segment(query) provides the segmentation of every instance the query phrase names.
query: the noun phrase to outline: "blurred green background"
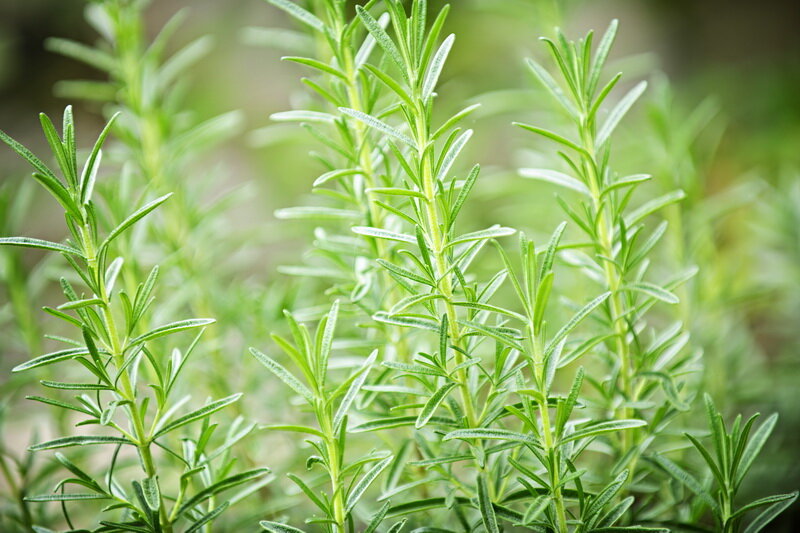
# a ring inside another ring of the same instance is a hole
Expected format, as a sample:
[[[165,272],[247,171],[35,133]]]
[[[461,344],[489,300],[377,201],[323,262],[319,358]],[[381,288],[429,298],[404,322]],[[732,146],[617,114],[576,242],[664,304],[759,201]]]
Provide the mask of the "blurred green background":
[[[470,126],[477,130],[466,157],[486,167],[472,206],[472,219],[509,224],[541,236],[564,217],[552,199],[552,190],[517,178],[512,169],[540,156],[509,122],[545,120],[552,107],[523,66],[523,57],[544,55],[537,39],[557,26],[576,36],[591,28],[602,32],[613,17],[622,23],[611,67],[623,71],[629,83],[645,77],[652,82],[645,98],[625,125],[617,148],[620,170],[653,173],[666,189],[676,184],[688,191],[682,252],[687,262],[698,263],[702,271],[692,287],[692,307],[685,310],[696,345],[706,351],[709,387],[728,412],[779,411],[779,429],[751,482],[762,493],[794,490],[800,481],[800,186],[800,3],[790,0],[734,1],[712,0],[453,0],[447,30],[458,35],[440,90],[444,112],[474,101],[484,104]],[[156,0],[147,10],[153,34],[177,9],[189,8],[188,18],[174,42],[177,46],[206,33],[214,38],[214,50],[193,69],[186,105],[202,118],[239,108],[246,119],[239,135],[194,164],[219,166],[215,188],[250,187],[227,214],[231,224],[254,236],[247,259],[236,264],[241,285],[264,288],[288,281],[275,271],[278,264],[297,261],[309,238],[308,226],[277,222],[271,214],[276,208],[300,204],[319,168],[308,156],[309,139],[296,127],[269,124],[269,114],[292,107],[306,97],[298,81],[302,68],[279,61],[293,42],[259,43],[243,29],[250,26],[291,27],[291,22],[260,0]],[[92,44],[96,37],[83,18],[84,2],[49,0],[1,0],[0,5],[0,127],[35,151],[46,148],[35,116],[40,110],[56,116],[67,102],[54,96],[53,86],[62,79],[102,79],[96,71],[44,49],[43,40],[54,35]],[[0,293],[0,382],[6,403],[19,404],[28,381],[10,380],[9,368],[28,358],[26,345],[14,323],[7,282]],[[10,192],[6,211],[12,211],[27,168],[9,149],[0,150],[0,186]],[[53,238],[54,207],[36,195],[19,233]],[[76,101],[76,121],[87,138],[104,124],[99,107]],[[800,531],[800,510],[795,505],[775,531]],[[270,325],[262,321],[242,330],[261,337],[242,345],[265,342]],[[22,276],[36,266],[39,255],[22,255]],[[12,422],[3,427],[5,442],[12,433],[31,431]],[[48,287],[43,285],[37,306],[47,302]],[[5,282],[13,281],[7,264],[3,269]]]

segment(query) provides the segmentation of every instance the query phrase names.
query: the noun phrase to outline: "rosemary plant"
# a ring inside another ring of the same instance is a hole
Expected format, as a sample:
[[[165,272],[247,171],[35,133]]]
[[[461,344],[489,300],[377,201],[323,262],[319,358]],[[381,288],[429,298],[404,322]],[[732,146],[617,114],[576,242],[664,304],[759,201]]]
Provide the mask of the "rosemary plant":
[[[145,20],[147,1],[104,0],[87,5],[86,18],[101,37],[95,47],[60,38],[51,38],[45,43],[49,49],[100,70],[108,79],[103,81],[63,80],[54,87],[58,96],[102,103],[107,113],[119,113],[113,129],[121,144],[111,156],[126,163],[123,171],[131,182],[151,189],[157,195],[173,192],[173,198],[160,212],[160,222],[149,226],[149,242],[158,245],[177,287],[172,299],[173,310],[178,313],[184,306],[195,314],[216,316],[230,314],[229,305],[234,299],[216,297],[231,290],[232,264],[238,239],[231,239],[223,216],[235,197],[213,189],[217,182],[214,170],[200,170],[196,167],[204,152],[233,136],[241,126],[241,112],[233,111],[200,122],[186,106],[189,72],[213,47],[210,36],[199,37],[173,53],[168,53],[174,35],[186,19],[187,11],[183,10],[172,16],[151,41],[147,40]],[[214,380],[226,366],[222,348],[239,336],[227,334],[227,327],[218,327],[206,339],[217,372],[205,373],[213,390],[226,393],[233,388],[225,380]],[[114,205],[124,205],[135,200],[124,195],[125,190],[135,195],[136,185],[121,188]],[[132,257],[131,268],[142,276],[151,266]],[[123,278],[129,292],[134,288]],[[210,194],[220,198],[209,202]]]
[[[648,216],[685,197],[680,189],[650,200],[635,208],[629,208],[635,191],[652,176],[644,174],[617,177],[610,166],[611,134],[647,86],[644,82],[637,84],[601,119],[602,106],[622,76],[618,74],[604,85],[600,85],[603,67],[615,37],[618,24],[614,20],[592,56],[593,33],[576,43],[567,41],[560,32],[556,41],[544,38],[564,83],[558,84],[543,66],[532,60],[528,61],[532,72],[560,105],[574,124],[578,140],[535,126],[519,124],[523,128],[555,142],[560,147],[559,155],[566,164],[569,174],[548,169],[522,169],[522,176],[548,181],[580,193],[580,200],[570,203],[559,199],[567,215],[587,235],[589,254],[573,249],[572,260],[590,279],[598,282],[610,293],[604,308],[606,329],[611,332],[605,343],[605,354],[612,378],[605,381],[589,380],[606,407],[615,411],[619,418],[640,418],[648,421],[647,427],[639,431],[621,433],[616,451],[617,471],[631,466],[636,483],[637,459],[668,422],[687,407],[685,386],[687,374],[698,369],[695,353],[681,353],[689,338],[680,322],[659,331],[648,324],[647,313],[657,303],[677,304],[679,299],[672,291],[694,274],[693,267],[656,283],[645,280],[651,265],[648,256],[666,231],[666,221],[649,230]]]
[[[693,506],[694,514],[687,523],[675,524],[679,527],[690,527],[703,521],[703,512],[710,508],[714,521],[714,531],[754,533],[761,531],[776,517],[798,499],[798,491],[760,498],[741,506],[737,506],[736,497],[744,479],[772,432],[777,421],[777,415],[772,415],[753,431],[754,424],[759,415],[755,414],[743,423],[741,416],[737,416],[729,432],[722,417],[706,393],[704,400],[713,446],[711,450],[704,446],[699,439],[687,432],[686,436],[702,457],[705,465],[712,474],[714,489],[710,488],[707,483],[702,483],[694,476],[664,456],[655,455],[652,460],[678,483],[684,486],[697,497],[697,505]],[[746,514],[757,510],[761,510],[743,529],[742,524]]]
[[[348,415],[364,384],[377,355],[377,350],[340,383],[333,382],[330,376],[334,361],[331,357],[339,306],[335,301],[330,312],[321,319],[314,339],[305,326],[298,323],[290,313],[286,313],[294,340],[294,345],[278,335],[272,335],[303,376],[302,381],[274,359],[254,348],[250,349],[251,354],[300,396],[314,416],[317,428],[297,424],[269,426],[270,429],[290,431],[309,435],[317,439],[310,442],[316,454],[308,458],[306,463],[308,470],[317,464],[326,472],[329,480],[330,492],[317,492],[298,476],[290,473],[289,477],[321,512],[323,516],[310,518],[305,522],[322,524],[326,531],[341,533],[354,530],[356,507],[366,491],[379,475],[393,461],[391,454],[379,451],[366,454],[353,461],[346,461]],[[387,501],[364,529],[370,532],[376,531],[384,519],[389,506]],[[261,521],[262,528],[276,533],[300,530],[275,522]],[[390,531],[400,531],[403,521],[391,526]]]
[[[69,346],[30,360],[15,367],[16,373],[68,361],[67,377],[82,369],[88,372],[90,379],[80,382],[42,380],[47,389],[77,392],[74,401],[31,395],[32,400],[79,415],[78,426],[99,426],[104,430],[96,434],[76,434],[34,444],[31,451],[97,446],[113,447],[110,463],[102,476],[92,475],[58,452],[55,458],[73,475],[57,484],[53,494],[27,496],[29,502],[61,501],[67,523],[74,530],[66,502],[103,501],[108,518],[97,522],[112,531],[173,531],[177,524],[187,524],[187,531],[196,531],[222,514],[231,501],[218,502],[218,493],[264,476],[268,469],[258,469],[230,476],[233,461],[228,449],[251,431],[252,425],[232,424],[223,442],[215,446],[213,438],[217,425],[209,422],[210,415],[238,401],[241,393],[214,401],[181,415],[180,411],[189,398],[175,399],[181,372],[198,343],[204,328],[215,321],[208,319],[188,319],[153,327],[148,323],[158,271],[157,267],[139,284],[134,295],[115,288],[115,281],[124,267],[124,256],[111,259],[110,246],[117,238],[166,201],[169,194],[150,201],[105,232],[102,227],[103,210],[92,200],[102,156],[101,148],[114,119],[103,129],[82,168],[78,167],[77,145],[71,107],[66,107],[61,138],[47,115],[41,115],[42,126],[61,173],[61,178],[39,158],[1,131],[0,138],[33,166],[35,178],[63,208],[70,237],[66,244],[25,237],[3,237],[1,245],[36,248],[59,253],[64,257],[85,289],[78,288],[68,278],[61,278],[61,287],[68,301],[57,308],[45,307],[47,312],[77,330],[77,338],[52,336],[53,340]],[[186,350],[175,349],[165,358],[159,339],[189,330],[200,330]],[[127,467],[129,450],[136,451],[138,474]],[[163,459],[155,452],[160,448],[166,454]],[[66,490],[74,486],[86,492]]]

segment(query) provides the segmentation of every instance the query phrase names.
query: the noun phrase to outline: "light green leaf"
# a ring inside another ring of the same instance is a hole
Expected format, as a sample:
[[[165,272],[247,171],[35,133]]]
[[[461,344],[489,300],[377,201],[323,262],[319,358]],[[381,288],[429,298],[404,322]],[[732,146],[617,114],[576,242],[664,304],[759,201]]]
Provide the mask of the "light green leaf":
[[[414,140],[382,121],[370,115],[358,110],[342,107],[338,109],[343,113],[356,119],[362,122],[368,126],[381,132],[413,148],[416,148],[416,144]]]
[[[23,247],[43,249],[83,257],[83,254],[78,250],[70,246],[53,242],[33,238],[23,237],[6,237],[4,238],[0,238],[0,245],[18,246]]]
[[[318,31],[323,32],[325,28],[324,24],[319,18],[296,3],[290,0],[266,0],[271,4],[281,9],[299,21]]]
[[[356,211],[328,207],[314,206],[300,206],[280,209],[275,212],[276,219],[304,219],[327,220],[356,220],[362,218],[362,214]]]
[[[517,232],[514,228],[498,226],[494,226],[494,227],[461,235],[457,237],[448,243],[447,248],[468,242],[493,239],[512,235]]]
[[[150,202],[136,211],[128,217],[113,230],[108,235],[102,244],[101,249],[106,247],[112,241],[127,229],[139,220],[147,215],[158,207],[168,199],[174,193],[169,193]]]
[[[253,347],[249,349],[251,354],[281,380],[310,403],[313,403],[313,395],[309,389],[304,385],[292,374],[288,370],[271,358]]]
[[[31,451],[37,451],[89,445],[110,444],[118,445],[121,444],[134,444],[126,439],[121,437],[107,436],[71,436],[56,439],[33,445],[28,448]]]
[[[357,234],[381,239],[407,243],[412,244],[417,244],[416,238],[410,235],[398,233],[378,228],[362,226],[356,226],[350,229]]]
[[[447,383],[438,389],[428,400],[419,414],[415,423],[415,427],[419,429],[427,425],[436,410],[452,389],[456,387],[458,383],[454,383]]]
[[[183,416],[166,425],[155,433],[154,438],[158,438],[178,428],[198,420],[201,420],[208,417],[212,414],[238,401],[241,397],[243,393],[237,393],[227,397],[210,403]]]
[[[352,511],[366,490],[374,481],[378,476],[390,463],[393,457],[390,455],[377,463],[368,471],[364,475],[353,488],[348,495],[345,507],[345,513],[348,514]]]
[[[613,109],[610,113],[609,116],[599,131],[595,142],[598,147],[602,146],[610,137],[611,134],[621,120],[628,111],[645,90],[648,82],[642,81],[627,93]]]
[[[547,182],[571,189],[587,196],[590,196],[590,191],[582,182],[566,174],[548,169],[530,168],[521,168],[518,173],[523,177]]]
[[[444,436],[442,440],[447,441],[457,439],[464,440],[487,439],[517,442],[539,446],[538,442],[533,435],[521,433],[503,429],[489,428],[479,428],[475,429],[464,429],[452,431]]]
[[[489,533],[500,533],[494,508],[491,500],[489,494],[486,480],[485,473],[480,473],[477,478],[478,504],[484,526]]]
[[[131,340],[128,347],[134,346],[151,341],[157,338],[187,330],[206,326],[215,323],[215,319],[188,319],[171,323],[154,329]]]
[[[626,430],[646,426],[646,422],[642,420],[630,419],[623,419],[621,420],[616,420],[594,423],[580,429],[566,436],[561,440],[560,444],[564,444],[568,442],[591,437],[602,434],[607,433]]]
[[[434,55],[432,59],[425,75],[422,87],[422,97],[425,101],[432,95],[436,86],[442,70],[455,39],[455,34],[450,34],[442,43]]]
[[[680,300],[676,295],[660,286],[647,282],[635,282],[624,285],[622,289],[630,291],[639,292],[664,302],[672,304],[677,304]]]

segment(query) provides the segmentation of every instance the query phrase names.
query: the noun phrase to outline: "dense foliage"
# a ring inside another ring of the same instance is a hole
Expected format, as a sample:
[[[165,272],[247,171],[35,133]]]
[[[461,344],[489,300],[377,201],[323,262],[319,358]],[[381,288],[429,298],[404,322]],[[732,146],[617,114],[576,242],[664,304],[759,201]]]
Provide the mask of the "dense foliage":
[[[646,92],[645,81],[623,90],[623,74],[610,75],[608,64],[619,24],[573,41],[557,30],[526,63],[539,97],[508,104],[520,121],[503,126],[530,148],[514,178],[513,193],[536,200],[510,217],[482,205],[514,201],[500,192],[486,199],[500,178],[466,161],[479,102],[448,109],[444,79],[450,55],[463,38],[447,33],[449,6],[436,10],[425,1],[373,0],[354,7],[343,0],[267,0],[296,24],[299,31],[247,28],[246,37],[302,51],[284,59],[304,69],[302,106],[272,114],[273,122],[298,123],[309,135],[290,137],[311,154],[321,170],[315,179],[295,175],[293,181],[313,184],[307,205],[279,208],[280,227],[315,225],[304,257],[282,267],[258,288],[237,276],[236,249],[258,244],[226,223],[228,201],[208,202],[219,172],[195,179],[202,153],[235,134],[242,118],[235,112],[200,121],[186,109],[183,79],[209,49],[204,37],[169,55],[166,46],[181,19],[177,16],[149,43],[140,0],[102,0],[89,4],[86,15],[101,37],[95,47],[62,39],[49,40],[49,48],[98,69],[106,80],[63,82],[61,95],[97,103],[109,120],[85,153],[68,105],[60,132],[44,113],[40,121],[52,154],[38,156],[1,131],[0,139],[34,168],[33,178],[63,210],[67,236],[59,241],[25,237],[0,237],[8,262],[3,272],[14,326],[32,358],[12,368],[48,389],[30,394],[57,438],[35,441],[19,453],[5,432],[1,468],[7,484],[1,526],[7,531],[243,531],[456,531],[614,532],[619,531],[763,531],[798,498],[798,491],[771,495],[742,489],[777,424],[777,416],[726,419],[711,397],[726,398],[715,371],[730,362],[725,338],[709,338],[707,327],[735,327],[737,316],[713,312],[726,302],[703,289],[724,257],[694,242],[713,233],[714,220],[695,217],[708,203],[699,185],[702,163],[691,147],[711,115],[703,105],[684,122],[669,113],[667,88],[659,87],[663,105],[651,104],[652,138],[618,143],[618,130]],[[24,270],[19,248],[44,249],[67,302],[35,314],[48,273]],[[2,204],[4,236],[21,223],[23,206],[31,190],[24,182]],[[542,214],[541,204],[556,205],[561,221]],[[55,463],[37,458],[56,448]],[[174,320],[184,312],[212,317]]]

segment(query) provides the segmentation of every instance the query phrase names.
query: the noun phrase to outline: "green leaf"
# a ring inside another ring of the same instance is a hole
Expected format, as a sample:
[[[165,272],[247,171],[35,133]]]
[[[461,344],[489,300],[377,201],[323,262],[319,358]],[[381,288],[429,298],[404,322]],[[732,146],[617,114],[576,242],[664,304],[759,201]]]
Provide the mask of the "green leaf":
[[[416,148],[416,144],[414,140],[382,121],[370,115],[358,110],[342,107],[338,109],[343,113],[356,119],[362,122],[368,126],[381,132],[413,148]]]
[[[621,419],[595,423],[578,430],[571,434],[566,436],[561,440],[560,445],[565,443],[606,433],[631,429],[648,425],[644,420],[628,419]]]
[[[101,249],[104,248],[117,237],[136,222],[147,215],[158,207],[168,199],[174,193],[169,193],[150,202],[130,215],[113,230],[108,235],[101,245]]]
[[[178,428],[198,420],[206,418],[212,414],[238,401],[241,397],[243,393],[237,393],[227,397],[210,403],[183,416],[166,425],[155,433],[154,438],[158,438]]]
[[[146,504],[151,511],[158,511],[161,506],[161,497],[158,483],[156,478],[144,478],[141,483],[142,492]]]
[[[374,66],[368,64],[365,68],[387,87],[403,100],[404,103],[413,108],[414,102],[406,90],[395,80],[393,76]]]
[[[717,503],[709,493],[705,490],[700,482],[690,474],[673,462],[665,457],[655,454],[652,459],[656,464],[677,481],[685,486],[708,505],[712,509],[716,511],[718,507]]]
[[[357,175],[362,173],[362,171],[358,169],[339,169],[327,172],[319,176],[314,182],[312,187],[317,187],[329,181],[352,175]]]
[[[56,179],[48,175],[45,175],[38,172],[33,172],[33,178],[43,186],[56,200],[64,209],[64,210],[72,215],[75,219],[80,220],[82,217],[78,208],[74,201],[70,192]]]
[[[43,249],[83,257],[83,254],[78,250],[70,246],[53,242],[33,238],[23,237],[5,237],[0,239],[0,245],[18,246],[23,247]]]
[[[288,370],[268,356],[254,348],[248,349],[252,355],[287,385],[311,404],[314,401],[312,392],[304,385],[292,374]]]
[[[336,116],[328,113],[304,110],[293,110],[289,111],[279,112],[270,115],[270,119],[277,122],[297,122],[320,123],[334,123],[337,118]]]
[[[305,533],[304,531],[282,523],[267,521],[260,521],[259,524],[263,529],[272,533]]]
[[[456,387],[457,383],[450,382],[437,389],[436,391],[428,400],[419,414],[415,423],[415,427],[419,429],[427,425],[436,410],[452,389]]]
[[[192,523],[191,527],[186,530],[186,533],[195,533],[201,530],[202,527],[211,522],[224,512],[230,504],[227,502],[224,503],[215,508],[211,511],[203,515]]]
[[[494,227],[482,230],[461,235],[455,238],[447,244],[447,248],[468,242],[486,240],[508,236],[515,234],[516,230],[514,228],[498,226],[494,226]]]
[[[473,130],[470,129],[465,131],[457,137],[443,157],[437,173],[436,179],[439,181],[443,181],[447,178],[447,174],[451,169],[453,164],[460,153],[473,134]]]
[[[500,533],[500,531],[492,502],[489,495],[485,474],[482,471],[477,478],[477,486],[478,504],[483,524],[486,529],[489,533]]]
[[[73,348],[50,353],[32,359],[13,368],[11,372],[19,372],[42,366],[44,366],[80,356],[89,354],[89,351],[85,348]]]
[[[648,82],[642,81],[629,91],[612,110],[605,122],[599,131],[595,142],[598,147],[602,146],[610,137],[611,134],[621,120],[628,111],[645,90]]]
[[[315,59],[303,57],[289,56],[281,58],[284,60],[293,62],[304,65],[329,74],[339,78],[347,83],[348,80],[345,74],[326,63]]]
[[[378,476],[391,462],[393,457],[390,455],[377,463],[368,471],[364,475],[355,485],[348,495],[345,507],[345,513],[348,514],[352,511],[366,490],[374,481]]]
[[[341,402],[335,414],[333,421],[334,432],[337,433],[339,429],[358,393],[361,389],[368,375],[370,367],[374,364],[378,354],[378,350],[374,350],[357,372],[357,378],[353,381]]]
[[[280,431],[286,431],[310,434],[320,438],[324,438],[324,434],[317,429],[311,427],[298,425],[284,425],[279,424],[275,425],[267,425],[262,427],[262,429]]]
[[[110,496],[100,493],[91,493],[87,494],[75,493],[70,494],[52,494],[29,496],[27,496],[23,499],[27,502],[46,502],[61,501],[59,502],[72,501],[101,500],[110,499]]]
[[[731,519],[741,516],[750,511],[759,507],[762,507],[766,505],[783,502],[787,500],[795,500],[798,496],[798,492],[796,491],[791,493],[768,496],[763,498],[758,499],[745,505],[738,509],[731,515]]]
[[[682,190],[677,190],[664,195],[649,201],[630,213],[625,218],[625,223],[626,227],[631,227],[645,219],[649,215],[667,206],[680,201],[684,199],[686,195]]]
[[[743,533],[758,533],[774,519],[797,500],[798,496],[798,492],[796,491],[792,493],[783,495],[781,496],[786,498],[773,503],[763,511],[745,528]]]
[[[449,219],[449,224],[451,228],[470,193],[476,181],[480,171],[480,165],[475,165],[470,172],[456,199],[456,200],[450,210]]]
[[[581,193],[590,197],[590,192],[584,183],[566,174],[548,169],[530,168],[521,168],[518,173],[523,177],[552,183]]]
[[[407,416],[391,417],[377,419],[349,428],[349,432],[355,433],[362,432],[368,432],[399,427],[410,426],[415,424],[417,417],[416,415]],[[456,423],[451,419],[433,416],[430,421],[439,425],[447,425],[452,426]]]
[[[584,154],[587,154],[585,150],[577,144],[558,134],[548,130],[534,126],[516,122],[513,123],[513,124],[527,130],[550,139],[566,147]]]
[[[106,51],[71,40],[60,38],[52,37],[45,40],[45,48],[49,51],[71,58],[84,63],[94,68],[102,71],[109,72],[116,68],[116,61],[114,57]]]
[[[171,323],[154,329],[144,334],[137,337],[130,341],[129,346],[134,346],[151,341],[157,338],[188,330],[206,326],[217,322],[213,319],[188,319]]]
[[[593,59],[590,71],[587,88],[590,96],[593,94],[597,86],[607,57],[615,38],[618,26],[618,22],[615,18],[610,24],[599,45]]]
[[[373,315],[373,319],[379,322],[396,325],[417,328],[437,332],[439,331],[439,325],[436,321],[426,317],[405,314],[393,315],[383,312],[378,312]]]
[[[424,78],[422,89],[422,96],[423,100],[427,100],[432,95],[437,83],[444,65],[455,40],[455,34],[450,34],[442,43],[433,56]]]
[[[83,168],[80,179],[80,200],[84,205],[90,200],[94,187],[94,185],[102,156],[101,148],[115,121],[119,114],[119,112],[113,115],[108,121],[98,137]]]
[[[71,310],[78,309],[89,306],[100,305],[104,304],[103,300],[98,298],[90,298],[88,299],[84,299],[67,302],[58,306],[57,309],[60,310]]]
[[[271,470],[267,468],[257,468],[233,475],[215,482],[201,490],[181,505],[178,514],[182,514],[192,510],[193,508],[217,494],[243,484],[267,475]]]
[[[10,147],[18,154],[28,161],[38,172],[57,181],[55,174],[37,157],[29,150],[27,148],[10,137],[4,131],[0,130],[0,139]]]
[[[271,4],[281,9],[299,21],[322,33],[325,29],[325,25],[319,18],[296,3],[290,0],[266,0]]]
[[[508,430],[496,428],[478,428],[474,429],[463,429],[452,431],[444,436],[442,440],[447,441],[456,439],[465,440],[486,439],[499,440],[511,442],[517,442],[539,446],[538,442],[533,435],[520,433]]]
[[[379,22],[372,17],[362,6],[358,5],[356,7],[357,14],[369,32],[379,45],[400,71],[404,77],[407,77],[404,61],[397,47]]]
[[[434,286],[434,283],[427,279],[413,272],[393,264],[379,258],[376,262],[384,268],[397,275],[416,282],[430,286]]]
[[[570,115],[575,116],[577,115],[576,107],[559,86],[545,68],[544,68],[535,61],[531,59],[526,59],[526,63],[532,72],[539,81],[562,106]]]
[[[648,174],[634,174],[617,179],[602,190],[602,195],[606,195],[613,190],[620,188],[636,185],[643,183],[652,179],[652,176]]]
[[[611,292],[607,292],[602,294],[587,304],[572,317],[568,323],[563,326],[549,342],[545,350],[546,353],[550,353],[561,341],[565,339],[568,334],[597,307],[607,300]]]
[[[410,235],[398,233],[378,228],[362,226],[356,226],[351,228],[351,231],[357,234],[381,239],[407,243],[410,244],[417,244],[416,238]]]
[[[134,444],[126,439],[121,437],[107,436],[71,436],[56,439],[33,445],[28,448],[31,451],[37,451],[89,445],[108,444],[120,445],[121,444]]]
[[[624,285],[621,289],[630,291],[639,292],[664,302],[672,304],[677,304],[680,300],[676,295],[660,286],[647,282],[635,282]]]
[[[771,434],[777,422],[778,417],[777,412],[768,417],[751,436],[743,453],[736,474],[736,487],[739,486],[750,469],[753,463]]]
[[[357,211],[327,207],[315,206],[301,206],[299,207],[284,208],[275,211],[276,218],[281,219],[304,219],[327,220],[357,220],[362,218],[362,214]]]

